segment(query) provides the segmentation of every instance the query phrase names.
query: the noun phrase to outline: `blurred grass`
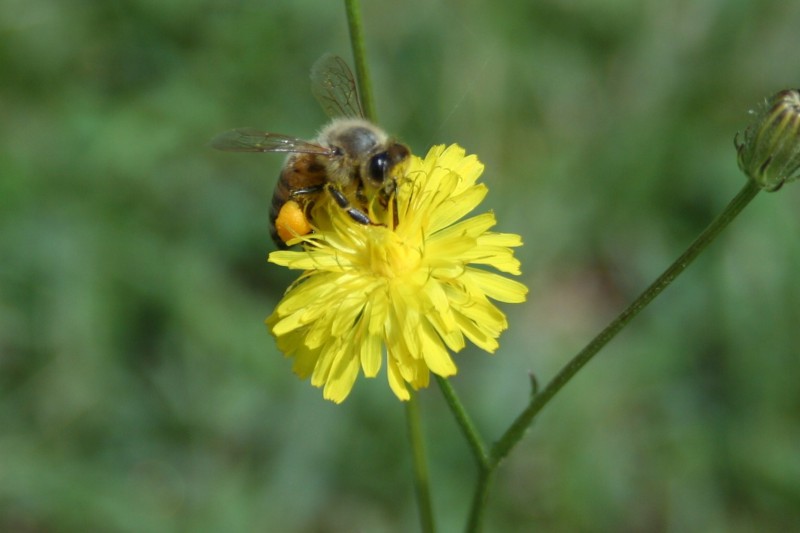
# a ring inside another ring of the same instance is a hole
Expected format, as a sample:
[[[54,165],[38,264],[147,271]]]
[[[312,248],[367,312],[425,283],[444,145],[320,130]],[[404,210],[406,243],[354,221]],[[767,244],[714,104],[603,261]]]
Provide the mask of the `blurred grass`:
[[[308,92],[307,69],[326,50],[349,57],[344,10],[337,2],[156,1],[0,0],[0,486],[0,531],[410,531],[416,527],[402,409],[381,379],[360,381],[344,406],[331,406],[308,384],[295,379],[261,323],[293,276],[268,264],[267,208],[281,157],[222,154],[204,145],[218,131],[248,125],[310,138],[325,119]],[[453,381],[488,440],[495,438],[526,402],[529,370],[544,382],[674,258],[741,187],[731,139],[761,97],[798,84],[800,5],[776,1],[548,1],[510,5],[412,0],[363,6],[380,121],[421,154],[433,143],[460,143],[487,163],[488,206],[498,213],[499,230],[521,233],[527,244],[519,251],[531,301],[507,309],[511,326],[496,357],[469,350],[457,356],[461,372]],[[797,322],[800,315],[798,190],[789,185],[777,195],[761,195],[701,259],[561,394],[501,469],[490,502],[487,530],[608,531],[784,531],[800,521],[800,402]],[[421,392],[433,472],[434,505],[443,532],[462,528],[473,478],[471,459],[436,390]]]

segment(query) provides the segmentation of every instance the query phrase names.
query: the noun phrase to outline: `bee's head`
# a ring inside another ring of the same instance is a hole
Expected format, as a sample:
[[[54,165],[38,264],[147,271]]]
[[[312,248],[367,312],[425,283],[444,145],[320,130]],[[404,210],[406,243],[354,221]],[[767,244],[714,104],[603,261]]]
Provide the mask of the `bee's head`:
[[[409,149],[403,144],[392,141],[385,145],[386,149],[378,152],[371,156],[366,163],[366,168],[362,173],[373,187],[377,189],[383,189],[384,193],[389,193],[393,192],[396,178],[398,173],[401,172],[407,161],[410,154]]]
[[[411,153],[406,146],[391,139],[379,128],[364,119],[336,119],[320,133],[320,140],[334,149],[334,155],[328,163],[329,179],[342,185],[349,183],[357,176],[368,189],[381,190],[390,194],[394,189],[392,183]]]

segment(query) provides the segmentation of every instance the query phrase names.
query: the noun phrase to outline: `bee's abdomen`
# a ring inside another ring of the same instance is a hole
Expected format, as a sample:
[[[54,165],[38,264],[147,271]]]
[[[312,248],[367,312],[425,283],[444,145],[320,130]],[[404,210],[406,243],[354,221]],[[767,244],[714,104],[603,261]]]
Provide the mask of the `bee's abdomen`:
[[[321,188],[326,181],[326,169],[323,163],[313,154],[295,154],[288,157],[277,182],[275,187],[270,209],[270,230],[273,241],[281,248],[285,248],[285,242],[278,236],[275,224],[282,206],[291,198],[298,202],[304,209],[309,195],[297,195],[293,197],[293,193],[303,190]]]

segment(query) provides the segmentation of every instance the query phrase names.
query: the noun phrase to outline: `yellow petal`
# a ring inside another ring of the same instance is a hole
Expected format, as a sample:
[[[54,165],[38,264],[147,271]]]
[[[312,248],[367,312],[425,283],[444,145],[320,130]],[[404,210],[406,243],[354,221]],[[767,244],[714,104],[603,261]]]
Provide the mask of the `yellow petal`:
[[[526,286],[514,280],[489,272],[473,268],[467,268],[465,275],[471,282],[477,285],[482,292],[492,299],[508,303],[519,303],[524,302],[528,291]]]
[[[311,376],[311,384],[319,387],[324,385],[328,380],[332,366],[337,358],[343,351],[341,343],[331,340],[320,349],[318,360]]]
[[[462,218],[475,209],[485,197],[488,191],[486,187],[481,184],[468,189],[456,197],[451,197],[446,201],[437,206],[430,215],[430,220],[428,224],[428,232],[432,234],[454,223]]]
[[[510,248],[522,246],[523,243],[520,235],[507,233],[487,233],[480,236],[478,240],[480,245],[503,247],[508,247]]]
[[[361,340],[360,347],[360,360],[365,377],[375,377],[381,368],[382,358],[382,353],[381,338],[379,335],[371,334],[367,332]]]
[[[455,313],[456,319],[465,336],[474,344],[480,348],[490,353],[494,353],[499,345],[496,339],[496,335],[491,331],[487,331],[483,328],[475,321],[459,313]]]
[[[434,373],[443,377],[447,377],[455,374],[457,370],[456,366],[443,345],[441,340],[429,322],[425,320],[421,324],[420,336],[421,346],[421,351],[426,365]]]
[[[301,346],[294,352],[294,361],[292,369],[300,378],[305,379],[312,373],[318,359],[318,351],[309,349]]]
[[[394,357],[389,353],[387,375],[389,384],[391,389],[400,400],[406,401],[410,399],[410,395],[408,390],[405,385],[405,381],[400,372]]]
[[[444,240],[459,240],[468,237],[472,238],[479,242],[482,237],[482,234],[495,225],[497,220],[492,212],[486,212],[451,225],[440,230],[430,237],[429,242],[429,247]],[[430,253],[436,253],[434,250]]]
[[[336,403],[341,403],[349,394],[358,375],[359,365],[359,361],[357,357],[349,354],[341,354],[340,358],[332,369],[331,375],[326,384],[323,390],[323,397]]]

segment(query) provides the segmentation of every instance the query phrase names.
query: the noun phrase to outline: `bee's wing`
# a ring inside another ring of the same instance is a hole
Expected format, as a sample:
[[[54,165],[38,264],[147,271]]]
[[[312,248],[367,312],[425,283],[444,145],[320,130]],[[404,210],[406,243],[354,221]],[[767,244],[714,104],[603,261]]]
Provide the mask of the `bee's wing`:
[[[326,114],[332,118],[342,117],[359,118],[364,118],[364,112],[357,91],[355,78],[346,63],[341,57],[331,54],[325,54],[313,64],[310,74],[312,93],[321,105]]]
[[[218,150],[240,152],[282,152],[305,153],[325,155],[332,155],[332,149],[293,137],[281,134],[264,132],[253,128],[239,128],[219,134],[211,141],[210,145]]]

